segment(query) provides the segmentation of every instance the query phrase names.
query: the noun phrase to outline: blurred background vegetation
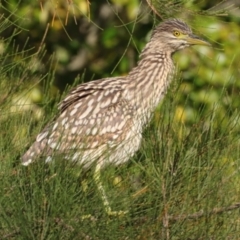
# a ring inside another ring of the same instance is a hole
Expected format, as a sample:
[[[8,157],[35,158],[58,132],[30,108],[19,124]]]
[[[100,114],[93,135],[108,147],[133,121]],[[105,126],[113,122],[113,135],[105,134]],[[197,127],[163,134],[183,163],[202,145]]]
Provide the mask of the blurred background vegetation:
[[[181,82],[178,105],[176,112],[176,121],[192,124],[199,116],[199,107],[207,111],[219,105],[218,113],[220,118],[225,118],[224,123],[228,125],[228,117],[233,115],[239,104],[240,77],[239,64],[240,49],[239,44],[239,16],[238,1],[202,1],[198,3],[191,1],[153,1],[152,7],[158,12],[159,16],[154,15],[146,2],[137,0],[132,1],[116,0],[109,2],[105,0],[93,1],[81,0],[69,1],[65,0],[21,1],[1,1],[1,17],[13,23],[1,32],[2,38],[0,48],[2,57],[6,55],[9,51],[24,54],[25,59],[17,55],[8,57],[7,62],[18,61],[18,68],[21,69],[28,62],[33,63],[29,70],[32,73],[22,80],[22,92],[29,92],[25,100],[37,107],[46,102],[46,92],[43,84],[50,86],[45,80],[52,81],[50,95],[53,102],[59,92],[63,92],[67,84],[71,85],[78,75],[78,82],[84,82],[109,76],[126,75],[136,64],[139,53],[149,38],[152,27],[164,18],[178,17],[189,23],[198,34],[202,35],[212,44],[212,48],[198,47],[184,50],[174,57],[179,70]],[[13,74],[7,81],[15,81]],[[54,78],[49,75],[54,72]],[[10,37],[12,41],[5,41]],[[39,113],[36,117],[44,115]]]
[[[178,141],[185,138],[183,145],[175,148],[179,148],[194,144],[195,140],[185,136],[197,128],[199,133],[206,130],[206,136],[200,135],[201,141],[209,134],[211,144],[200,143],[209,148],[216,146],[226,150],[225,154],[220,153],[221,159],[218,163],[222,167],[226,163],[228,173],[231,177],[239,167],[238,150],[240,126],[239,122],[240,90],[240,26],[240,3],[236,0],[223,1],[215,0],[190,1],[186,0],[178,1],[158,0],[152,1],[130,0],[99,0],[95,1],[85,0],[42,0],[36,1],[2,0],[0,4],[0,66],[1,70],[0,87],[1,159],[4,165],[15,165],[17,161],[7,162],[3,159],[17,159],[32,141],[40,130],[56,112],[56,105],[67,91],[66,86],[101,78],[112,76],[125,75],[135,66],[138,59],[139,53],[149,39],[153,26],[165,19],[175,17],[183,19],[199,34],[211,43],[213,47],[193,47],[177,53],[174,58],[178,71],[175,82],[170,89],[168,98],[164,101],[165,108],[160,105],[155,115],[154,125],[158,126],[159,120],[168,123],[171,119],[171,131],[175,132]],[[10,224],[6,233],[13,229],[13,239],[17,239],[18,230]],[[240,192],[231,190],[232,200],[239,201],[236,195]],[[239,178],[234,175],[234,188],[240,183]],[[69,227],[60,222],[59,225],[66,229]],[[81,239],[92,239],[83,234]],[[14,178],[16,174],[14,170],[10,175]],[[227,135],[231,135],[231,140],[226,140]],[[150,154],[145,157],[154,159]],[[189,156],[195,156],[190,150]],[[155,238],[140,238],[137,239],[157,239]],[[187,238],[176,237],[175,239],[187,239]],[[239,232],[239,217],[238,219],[238,234]],[[69,235],[64,239],[71,239]],[[192,237],[188,239],[201,239]],[[151,141],[151,145],[157,146]],[[97,231],[94,236],[98,236]]]

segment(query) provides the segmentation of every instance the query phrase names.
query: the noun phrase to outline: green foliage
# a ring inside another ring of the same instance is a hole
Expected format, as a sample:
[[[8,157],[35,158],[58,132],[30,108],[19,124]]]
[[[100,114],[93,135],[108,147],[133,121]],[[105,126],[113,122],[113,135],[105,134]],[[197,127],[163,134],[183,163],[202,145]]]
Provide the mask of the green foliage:
[[[152,27],[157,21],[157,17],[152,17],[146,3],[135,1],[117,0],[110,2],[103,0],[89,2],[84,0],[66,1],[26,1],[2,1],[0,6],[1,18],[0,31],[1,35],[0,44],[0,157],[1,161],[0,172],[1,181],[0,194],[0,239],[238,239],[240,234],[239,201],[240,168],[239,133],[239,54],[239,19],[232,14],[220,20],[215,16],[219,12],[205,11],[218,1],[202,1],[198,4],[188,1],[154,1],[155,7],[161,17],[166,18],[174,16],[182,18],[188,22],[212,43],[212,48],[200,47],[185,50],[177,54],[174,59],[178,67],[178,73],[164,101],[156,111],[153,122],[144,133],[145,137],[139,152],[129,163],[117,168],[110,167],[103,171],[101,177],[113,210],[129,210],[125,216],[117,217],[109,217],[106,213],[99,193],[93,179],[93,170],[84,173],[81,167],[58,158],[52,163],[47,165],[40,161],[26,168],[20,165],[20,157],[34,139],[36,135],[56,113],[56,103],[60,100],[59,91],[63,91],[67,85],[113,75],[125,75],[136,63],[139,53],[149,37]]]

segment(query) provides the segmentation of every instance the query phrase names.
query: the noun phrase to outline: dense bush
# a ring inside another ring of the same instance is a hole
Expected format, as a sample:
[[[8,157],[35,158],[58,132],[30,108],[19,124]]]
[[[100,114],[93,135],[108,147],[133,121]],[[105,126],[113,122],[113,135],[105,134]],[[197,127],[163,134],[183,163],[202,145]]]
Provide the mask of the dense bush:
[[[154,1],[151,10],[146,2],[120,0],[106,1],[68,0],[22,1],[2,1],[0,7],[1,31],[0,48],[0,157],[1,161],[0,174],[2,183],[0,189],[0,239],[239,239],[239,187],[239,137],[240,73],[239,69],[240,49],[239,10],[230,4],[238,2],[202,1],[196,4],[191,1]],[[200,35],[211,43],[212,47],[193,47],[177,53],[174,57],[177,67],[177,74],[164,101],[159,106],[152,122],[144,134],[145,136],[141,149],[131,162],[117,169],[109,168],[101,175],[113,208],[117,210],[128,209],[129,213],[125,216],[118,218],[109,218],[106,214],[92,177],[92,172],[82,173],[80,166],[74,167],[58,158],[57,164],[44,165],[40,162],[26,168],[20,167],[20,157],[43,127],[57,112],[56,104],[71,87],[66,86],[110,76],[126,75],[136,64],[140,52],[149,38],[152,28],[160,21],[174,16],[183,19]],[[88,213],[92,214],[91,218],[83,218]],[[158,14],[153,14],[152,9]]]

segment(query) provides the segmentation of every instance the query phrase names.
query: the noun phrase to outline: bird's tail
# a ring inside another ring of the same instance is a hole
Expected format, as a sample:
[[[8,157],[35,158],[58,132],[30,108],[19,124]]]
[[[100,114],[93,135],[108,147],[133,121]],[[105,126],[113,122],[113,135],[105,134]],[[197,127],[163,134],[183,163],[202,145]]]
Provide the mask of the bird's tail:
[[[47,156],[47,139],[43,139],[42,141],[35,141],[31,146],[25,153],[22,157],[22,165],[26,166],[30,164],[41,156]]]

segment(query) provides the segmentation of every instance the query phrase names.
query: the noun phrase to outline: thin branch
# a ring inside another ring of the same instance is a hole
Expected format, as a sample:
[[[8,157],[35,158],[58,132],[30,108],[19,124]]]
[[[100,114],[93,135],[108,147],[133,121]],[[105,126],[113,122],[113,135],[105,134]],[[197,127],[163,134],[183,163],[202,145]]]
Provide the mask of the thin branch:
[[[168,240],[170,239],[169,224],[168,206],[166,199],[166,191],[165,182],[163,178],[162,179],[162,189],[163,199],[164,205],[162,223],[163,221],[163,226],[164,226],[162,234],[164,240],[166,238]]]
[[[37,54],[41,51],[42,48],[47,35],[49,28],[49,24],[50,26],[49,22],[47,25],[42,39],[38,49]]]
[[[198,212],[191,214],[186,214],[174,216],[171,215],[169,216],[168,217],[170,221],[175,221],[191,219],[198,219],[202,217],[211,215],[220,214],[227,211],[231,211],[240,208],[240,202],[236,203],[227,207],[215,208],[214,208],[209,212],[205,212],[202,210]]]
[[[153,4],[153,1],[151,0],[146,0],[147,3],[152,10],[156,15],[160,17],[160,19],[164,20],[163,19],[163,18],[156,9]]]
[[[4,239],[8,239],[15,236],[19,234],[21,232],[18,230],[16,230],[11,233],[6,234],[1,237],[0,236],[0,240]]]

